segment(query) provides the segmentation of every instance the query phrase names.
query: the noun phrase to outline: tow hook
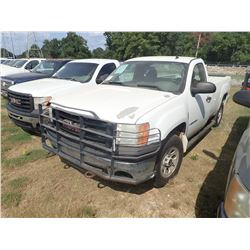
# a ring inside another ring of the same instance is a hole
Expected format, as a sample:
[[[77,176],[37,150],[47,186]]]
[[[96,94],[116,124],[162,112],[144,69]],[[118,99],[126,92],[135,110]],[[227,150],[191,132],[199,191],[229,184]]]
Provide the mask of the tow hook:
[[[84,176],[87,178],[92,178],[96,175],[91,172],[87,171],[88,172],[85,172]]]

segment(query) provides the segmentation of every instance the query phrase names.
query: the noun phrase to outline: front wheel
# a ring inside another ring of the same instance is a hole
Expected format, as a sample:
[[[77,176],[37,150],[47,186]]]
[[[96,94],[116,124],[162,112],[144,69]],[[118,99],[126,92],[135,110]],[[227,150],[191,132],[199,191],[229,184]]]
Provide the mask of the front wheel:
[[[156,164],[156,173],[154,185],[157,189],[158,188],[165,186],[167,182],[177,174],[180,168],[181,162],[182,164],[183,154],[183,147],[181,139],[176,135],[173,135],[166,143],[163,148],[161,152],[160,156]]]

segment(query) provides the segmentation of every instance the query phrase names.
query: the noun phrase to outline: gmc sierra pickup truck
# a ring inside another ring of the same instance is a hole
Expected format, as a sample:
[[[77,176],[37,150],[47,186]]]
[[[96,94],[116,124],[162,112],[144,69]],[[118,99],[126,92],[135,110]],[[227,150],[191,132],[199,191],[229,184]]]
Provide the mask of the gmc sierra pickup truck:
[[[84,85],[95,85],[101,83],[119,64],[118,60],[102,59],[81,59],[71,61],[66,64],[50,78],[46,78],[15,85],[10,87],[7,92],[8,103],[7,108],[9,116],[15,124],[19,126],[26,131],[33,134],[40,134],[38,105],[47,102],[56,94],[60,94],[68,91],[73,88]]]
[[[155,187],[162,187],[174,176],[178,173],[183,157],[184,152],[195,142],[203,136],[213,126],[218,126],[221,122],[224,106],[229,94],[231,77],[208,77],[205,65],[202,59],[185,57],[143,57],[128,60],[122,64],[101,84],[90,88],[81,86],[64,94],[57,95],[45,106],[40,106],[40,120],[42,135],[42,144],[45,149],[56,154],[66,163],[76,168],[84,170],[108,180],[132,184],[137,184],[153,178]]]
[[[20,73],[12,74],[5,76],[1,78],[1,93],[3,97],[7,98],[7,90],[10,86],[21,83],[50,77],[55,73],[63,66],[71,60],[59,59],[50,59],[48,60],[44,60],[36,66],[36,67],[29,71]]]

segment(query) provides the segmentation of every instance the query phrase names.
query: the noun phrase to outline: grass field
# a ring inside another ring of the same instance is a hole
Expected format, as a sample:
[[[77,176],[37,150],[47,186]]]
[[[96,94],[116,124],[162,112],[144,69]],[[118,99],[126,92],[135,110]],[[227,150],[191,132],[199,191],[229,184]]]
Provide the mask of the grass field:
[[[49,155],[41,146],[39,137],[29,135],[13,124],[9,119],[5,107],[7,102],[2,98],[1,108],[1,154],[2,172],[1,179],[2,183],[1,196],[2,217],[215,217],[218,204],[223,198],[227,175],[233,155],[241,135],[246,127],[250,114],[248,109],[233,103],[231,97],[226,106],[222,123],[220,127],[212,129],[205,138],[186,154],[178,176],[169,183],[164,188],[158,189],[153,188],[152,181],[136,186],[132,186],[104,181],[98,178],[91,179],[87,178],[80,172],[61,163],[58,157]],[[232,94],[240,87],[233,87],[230,94],[232,98]]]

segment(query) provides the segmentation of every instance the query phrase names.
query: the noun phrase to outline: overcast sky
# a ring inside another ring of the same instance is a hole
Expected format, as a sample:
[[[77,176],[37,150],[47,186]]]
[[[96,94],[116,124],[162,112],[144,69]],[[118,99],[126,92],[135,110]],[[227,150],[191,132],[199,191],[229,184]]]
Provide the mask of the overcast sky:
[[[35,37],[37,41],[38,46],[41,47],[45,39],[49,39],[50,40],[54,38],[60,39],[66,36],[67,32],[6,32],[2,32],[1,47],[5,47],[7,49],[12,52],[11,40],[11,36],[12,36],[14,51],[16,55],[20,54],[27,49],[27,37],[29,37],[29,46],[34,43],[34,37],[33,33],[35,34]],[[105,46],[105,38],[103,34],[103,32],[76,32],[77,34],[82,36],[83,37],[87,40],[88,47],[92,50],[98,47],[100,47],[104,48]]]

